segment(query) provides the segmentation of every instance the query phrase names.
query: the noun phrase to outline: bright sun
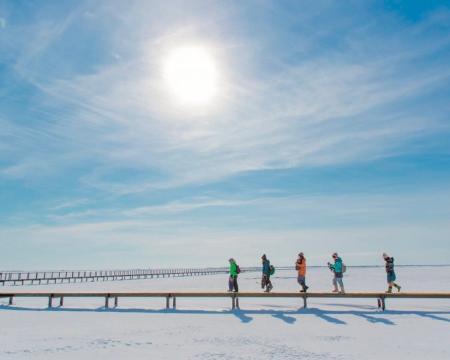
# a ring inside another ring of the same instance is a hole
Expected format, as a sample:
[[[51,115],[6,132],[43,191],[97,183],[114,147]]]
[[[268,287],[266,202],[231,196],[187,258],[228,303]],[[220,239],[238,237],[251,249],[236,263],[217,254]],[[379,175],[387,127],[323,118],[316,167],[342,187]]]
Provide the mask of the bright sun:
[[[206,48],[195,46],[186,46],[173,50],[169,55],[165,63],[164,70],[164,77],[167,83],[169,90],[178,101],[183,105],[188,105],[199,106],[209,104],[217,93],[217,85],[218,79],[217,68],[213,58]]]

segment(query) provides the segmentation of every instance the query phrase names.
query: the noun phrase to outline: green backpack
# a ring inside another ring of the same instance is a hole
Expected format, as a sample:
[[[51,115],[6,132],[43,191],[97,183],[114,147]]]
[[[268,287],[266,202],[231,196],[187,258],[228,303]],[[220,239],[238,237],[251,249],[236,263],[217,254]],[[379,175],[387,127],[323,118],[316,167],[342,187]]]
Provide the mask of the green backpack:
[[[269,273],[270,275],[274,275],[275,271],[275,267],[272,265],[270,265],[269,269]]]

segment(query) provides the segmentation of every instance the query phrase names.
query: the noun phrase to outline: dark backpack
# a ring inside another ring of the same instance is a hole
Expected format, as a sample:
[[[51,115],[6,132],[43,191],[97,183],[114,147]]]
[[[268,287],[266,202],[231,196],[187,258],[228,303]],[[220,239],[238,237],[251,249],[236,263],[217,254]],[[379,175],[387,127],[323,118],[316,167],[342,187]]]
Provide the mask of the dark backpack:
[[[236,270],[237,274],[240,274],[241,273],[241,269],[240,269],[239,265],[236,265]]]
[[[272,265],[270,265],[269,268],[269,275],[273,275],[275,272],[275,267]]]

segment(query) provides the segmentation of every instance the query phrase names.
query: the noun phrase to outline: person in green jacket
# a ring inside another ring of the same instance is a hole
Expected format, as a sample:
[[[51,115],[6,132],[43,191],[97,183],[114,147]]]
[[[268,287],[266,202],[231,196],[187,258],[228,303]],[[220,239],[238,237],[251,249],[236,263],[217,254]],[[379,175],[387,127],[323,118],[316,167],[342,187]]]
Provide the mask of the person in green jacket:
[[[328,266],[330,270],[334,273],[333,284],[334,287],[333,292],[338,293],[336,292],[345,293],[343,281],[343,264],[342,259],[337,255],[339,254],[335,253],[332,256],[334,263],[332,264],[328,262]],[[339,292],[338,286],[339,284],[340,290]]]
[[[238,292],[238,283],[237,281],[238,275],[240,271],[238,266],[233,258],[229,259],[230,268],[229,273],[230,271],[229,282],[229,292]]]

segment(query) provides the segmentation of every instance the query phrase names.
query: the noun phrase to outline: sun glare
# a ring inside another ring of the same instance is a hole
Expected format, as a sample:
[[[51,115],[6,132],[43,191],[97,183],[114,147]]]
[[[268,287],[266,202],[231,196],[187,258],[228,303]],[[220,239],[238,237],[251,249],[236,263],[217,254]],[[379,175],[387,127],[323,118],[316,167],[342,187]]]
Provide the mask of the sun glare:
[[[169,90],[179,103],[183,105],[191,105],[195,106],[208,105],[217,93],[217,85],[218,79],[217,68],[213,58],[206,48],[195,46],[187,46],[178,48],[170,52],[164,67],[164,75]]]

